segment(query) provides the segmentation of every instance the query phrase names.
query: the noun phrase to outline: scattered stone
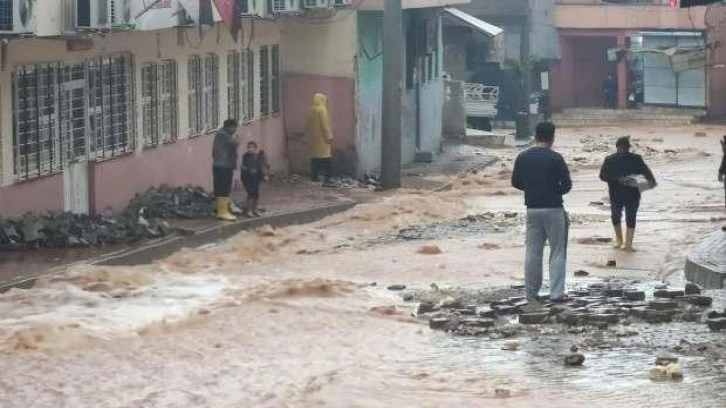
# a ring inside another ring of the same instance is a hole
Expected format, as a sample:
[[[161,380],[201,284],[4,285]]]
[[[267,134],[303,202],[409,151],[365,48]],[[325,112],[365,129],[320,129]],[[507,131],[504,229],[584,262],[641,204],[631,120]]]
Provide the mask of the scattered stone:
[[[694,133],[694,137],[707,137],[707,133],[702,131],[698,131]]]
[[[590,291],[588,290],[581,290],[577,289],[579,290],[574,290],[570,292],[570,295],[573,297],[585,297],[590,295]]]
[[[460,324],[466,327],[472,327],[489,328],[495,326],[495,320],[487,318],[478,318],[474,317],[472,318],[467,318],[460,320]]]
[[[708,318],[712,319],[726,317],[726,309],[725,309],[721,312],[714,310],[708,313],[707,316]]]
[[[436,310],[443,309],[460,309],[465,308],[461,300],[454,298],[450,297],[441,300],[436,304],[435,308]]]
[[[654,287],[654,289],[658,290],[662,290],[667,289],[669,285],[666,283],[662,283],[660,284],[656,284]]]
[[[592,314],[584,315],[582,321],[586,324],[594,325],[598,325],[603,323],[608,324],[617,324],[619,321],[619,317],[617,314],[603,313]]]
[[[504,399],[512,397],[511,396],[511,391],[507,389],[497,388],[494,393],[496,399],[497,398]]]
[[[656,358],[655,365],[658,366],[666,366],[670,364],[674,364],[678,363],[679,359],[675,356],[667,353],[659,354]]]
[[[387,289],[393,291],[401,291],[406,289],[406,285],[400,284],[395,284],[388,286]]]
[[[676,300],[683,301],[695,306],[704,307],[708,307],[712,305],[713,301],[712,297],[701,295],[687,295],[689,296],[684,296],[676,298]]]
[[[435,330],[440,330],[445,331],[449,329],[451,324],[451,320],[447,318],[434,318],[429,321],[429,323],[430,329]]]
[[[497,314],[495,310],[494,310],[490,307],[477,307],[476,310],[476,314],[480,317],[492,318],[496,317]]]
[[[697,284],[689,282],[690,283],[686,283],[685,288],[685,294],[688,295],[698,295],[702,293],[702,288]]]
[[[502,350],[509,351],[517,351],[521,346],[521,342],[518,340],[507,340],[504,344],[502,348]]]
[[[604,292],[605,296],[610,297],[623,297],[624,295],[624,290],[619,288],[609,288],[604,290]]]
[[[574,272],[574,276],[577,277],[586,277],[590,275],[590,273],[584,270],[577,270]]]
[[[653,381],[677,381],[683,379],[683,374],[681,366],[678,364],[670,364],[665,366],[657,366],[651,369],[649,373],[649,378]]]
[[[424,303],[419,303],[416,307],[414,311],[414,316],[419,316],[435,311],[435,306],[433,303],[427,302],[422,302]]]
[[[675,301],[668,299],[655,299],[649,302],[649,305],[652,309],[659,310],[677,309],[677,304]]]
[[[434,245],[428,245],[422,247],[417,250],[417,253],[427,255],[438,255],[443,253],[443,252],[438,246]]]
[[[588,289],[592,289],[590,290],[597,289],[603,289],[605,288],[605,284],[601,282],[595,282],[588,285]]]
[[[564,365],[567,366],[582,366],[585,360],[585,356],[581,353],[577,352],[573,353],[572,353],[565,357],[564,361]]]
[[[535,313],[527,313],[519,315],[519,324],[543,324],[547,322],[549,317],[549,312],[537,312]]]
[[[609,260],[606,262],[606,266],[609,267],[615,267],[617,264],[616,260]]]
[[[660,290],[656,290],[653,295],[655,298],[668,299],[674,299],[680,296],[684,296],[686,291],[682,290],[676,290],[662,289]]]
[[[626,300],[631,301],[644,301],[645,299],[645,292],[640,290],[625,290],[623,294],[623,298]]]
[[[462,309],[458,309],[454,310],[454,313],[461,316],[475,316],[476,314],[476,309],[474,308],[464,308]]]
[[[408,293],[402,296],[402,300],[406,302],[409,302],[414,300],[414,296],[412,294]]]
[[[711,331],[719,331],[726,330],[726,319],[725,317],[722,317],[718,318],[709,318],[706,323]]]
[[[94,282],[87,285],[83,288],[85,291],[92,292],[109,292],[113,289],[111,285],[105,282]]]

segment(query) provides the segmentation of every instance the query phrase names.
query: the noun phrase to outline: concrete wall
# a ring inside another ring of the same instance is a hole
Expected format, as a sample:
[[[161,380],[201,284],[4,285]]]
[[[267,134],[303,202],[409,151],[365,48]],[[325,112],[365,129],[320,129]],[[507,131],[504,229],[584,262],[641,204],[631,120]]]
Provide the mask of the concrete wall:
[[[279,44],[281,39],[279,31],[275,23],[257,21],[253,30],[248,21],[244,25],[245,38],[236,44],[226,30],[220,26],[208,29],[201,39],[196,29],[117,33],[93,37],[94,48],[85,51],[69,52],[64,41],[29,39],[10,40],[6,57],[6,68],[0,75],[0,129],[2,177],[0,191],[0,215],[16,214],[25,210],[63,210],[63,190],[61,177],[55,176],[14,184],[13,145],[13,113],[12,74],[16,67],[27,64],[59,61],[66,62],[80,62],[96,56],[118,53],[131,53],[134,58],[135,80],[136,149],[134,153],[108,161],[100,162],[93,166],[94,184],[90,189],[93,193],[91,200],[98,211],[108,207],[118,211],[137,193],[151,186],[163,183],[176,184],[198,184],[209,187],[211,182],[209,164],[211,135],[204,135],[190,139],[188,124],[188,102],[187,63],[190,55],[214,52],[218,54],[220,63],[219,84],[220,123],[226,117],[227,95],[226,55],[228,51],[241,49],[249,43],[257,58],[257,48],[261,45]],[[176,143],[142,150],[143,141],[140,100],[141,88],[140,72],[143,63],[174,58],[177,62],[178,113],[179,139]],[[282,114],[263,119],[259,119],[259,81],[255,80],[255,121],[250,125],[241,127],[239,133],[246,140],[255,140],[268,152],[273,168],[278,171],[287,171]],[[259,78],[259,63],[255,62],[256,78]]]
[[[712,49],[708,51],[707,68],[707,109],[709,117],[717,119],[726,119],[726,26],[721,24],[709,30],[707,34],[708,42],[713,45]],[[726,7],[713,7],[711,10],[711,18],[716,21],[726,21]]]
[[[304,138],[305,123],[312,97],[316,93],[327,94],[334,136],[334,169],[337,174],[353,174],[355,170],[356,155],[355,146],[355,82],[357,43],[357,23],[356,12],[343,11],[342,18],[338,16],[323,24],[314,24],[298,18],[285,18],[281,20],[281,32],[285,40],[282,44],[284,83],[285,130],[288,160],[294,172],[304,174],[309,173],[309,154],[308,141]]]
[[[560,4],[556,5],[555,24],[558,29],[622,29],[641,30],[645,29],[682,30],[692,31],[705,29],[704,17],[706,13],[707,7],[695,7],[688,9],[672,8],[667,5],[629,5],[601,4]],[[571,3],[582,3],[582,0],[576,0]]]

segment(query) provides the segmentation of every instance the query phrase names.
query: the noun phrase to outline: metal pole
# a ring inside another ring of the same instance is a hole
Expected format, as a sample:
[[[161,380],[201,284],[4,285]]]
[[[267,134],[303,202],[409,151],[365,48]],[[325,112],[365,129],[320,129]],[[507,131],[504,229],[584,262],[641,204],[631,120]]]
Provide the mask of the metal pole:
[[[401,113],[403,70],[403,42],[406,38],[403,34],[403,23],[402,0],[385,0],[383,19],[383,69],[382,94],[383,102],[382,106],[381,157],[381,184],[383,188],[401,188],[401,166],[402,120]]]
[[[520,48],[520,73],[522,76],[520,90],[520,104],[516,124],[516,139],[525,139],[531,136],[530,121],[530,105],[531,83],[531,77],[532,73],[530,63],[530,41],[532,16],[531,18],[532,8],[529,0],[525,0],[526,7],[525,14],[521,31]]]

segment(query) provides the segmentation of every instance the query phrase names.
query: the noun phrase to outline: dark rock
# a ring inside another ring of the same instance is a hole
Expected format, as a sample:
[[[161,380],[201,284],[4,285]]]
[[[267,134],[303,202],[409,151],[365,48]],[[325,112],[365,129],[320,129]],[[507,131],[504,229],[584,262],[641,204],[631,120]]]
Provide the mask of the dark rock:
[[[722,318],[726,317],[726,309],[725,309],[721,312],[714,310],[710,312],[707,314],[707,318],[711,319]]]
[[[624,295],[624,290],[619,288],[609,288],[604,290],[604,292],[605,296],[610,297],[623,297]]]
[[[689,295],[687,296],[679,297],[675,300],[682,301],[687,302],[687,303],[695,306],[704,307],[708,307],[712,305],[713,301],[712,297],[701,295]]]
[[[644,301],[646,296],[644,291],[636,290],[625,290],[623,294],[623,298],[630,301]]]
[[[435,308],[434,304],[426,302],[427,303],[419,303],[416,307],[414,313],[416,316],[420,316],[427,313],[434,312]]]
[[[406,302],[409,302],[414,300],[414,296],[412,294],[408,293],[402,296],[402,300]]]
[[[429,323],[430,329],[435,330],[441,330],[445,331],[450,329],[451,324],[451,320],[447,318],[434,318],[429,321]]]
[[[468,327],[474,327],[487,328],[495,326],[495,320],[487,318],[466,318],[461,320],[459,324]]]
[[[588,285],[588,289],[603,289],[606,287],[604,283],[599,282],[595,282]]]
[[[659,290],[655,290],[653,295],[655,298],[670,299],[674,299],[677,297],[686,295],[684,294],[686,293],[682,290],[676,290],[663,289]]]
[[[519,315],[519,324],[542,324],[547,323],[548,319],[550,315],[549,312],[539,312],[535,313],[527,313]]]
[[[677,304],[675,301],[668,299],[655,299],[649,302],[649,304],[650,308],[657,310],[662,310],[673,309],[677,308]]]
[[[584,324],[597,325],[601,323],[610,324],[617,324],[619,321],[619,316],[615,314],[607,313],[596,313],[594,314],[590,314],[583,316],[582,320]]]
[[[436,305],[436,309],[461,309],[465,307],[460,299],[451,298],[447,298],[442,300]]]
[[[660,366],[666,366],[670,364],[675,364],[679,361],[678,357],[665,353],[661,354],[656,357],[655,365]]]
[[[489,307],[478,307],[476,310],[476,314],[480,317],[493,318],[497,315],[496,311]]]
[[[574,272],[574,276],[577,277],[586,277],[590,275],[590,273],[584,270],[577,270]]]
[[[581,353],[574,352],[564,358],[564,365],[567,366],[582,366],[585,360],[585,356]]]
[[[454,310],[454,314],[455,313],[462,316],[475,316],[476,314],[476,310],[471,308],[465,308],[461,309],[458,309]]]
[[[574,290],[569,293],[571,297],[586,297],[590,295],[590,291],[588,290]]]
[[[659,290],[663,290],[667,289],[669,285],[666,283],[662,283],[660,284],[656,284],[654,287],[654,289]]]
[[[685,294],[688,295],[698,295],[702,293],[702,288],[697,284],[689,282],[690,283],[686,283],[685,288]]]
[[[672,321],[672,314],[667,312],[657,310],[647,309],[641,317],[647,322],[652,324],[669,323]]]
[[[615,267],[617,263],[616,260],[609,260],[606,262],[606,266],[611,267]]]
[[[393,291],[401,291],[406,289],[406,285],[400,284],[395,284],[388,286],[387,289]]]
[[[719,318],[712,318],[708,319],[706,323],[711,331],[717,331],[726,330],[726,319],[725,317],[721,317]]]

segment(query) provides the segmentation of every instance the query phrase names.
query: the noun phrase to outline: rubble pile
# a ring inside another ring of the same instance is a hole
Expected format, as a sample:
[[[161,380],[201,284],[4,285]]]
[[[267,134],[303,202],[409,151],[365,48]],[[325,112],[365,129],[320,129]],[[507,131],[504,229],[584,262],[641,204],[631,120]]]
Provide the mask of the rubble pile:
[[[137,194],[122,213],[114,217],[107,215],[90,216],[67,213],[28,214],[15,218],[0,218],[0,245],[18,248],[35,248],[39,247],[60,248],[132,243],[143,239],[163,237],[172,231],[165,219],[182,218],[203,218],[211,216],[214,210],[214,198],[200,187],[184,187],[176,188],[162,186],[150,189],[142,194]]]
[[[429,301],[419,303],[415,310],[415,316],[428,320],[431,329],[447,331],[457,335],[474,336],[488,336],[492,338],[511,337],[528,325],[559,325],[554,331],[571,331],[573,327],[595,327],[604,331],[612,325],[628,326],[634,323],[658,324],[676,322],[691,322],[706,323],[712,331],[726,330],[726,312],[713,311],[706,315],[713,299],[704,295],[695,285],[689,284],[688,290],[664,288],[654,290],[652,296],[624,281],[594,282],[584,288],[571,291],[569,300],[563,303],[551,303],[546,295],[541,297],[542,307],[531,311],[526,300],[523,296],[512,296],[494,301],[470,304],[461,299],[451,298],[434,303]]]

